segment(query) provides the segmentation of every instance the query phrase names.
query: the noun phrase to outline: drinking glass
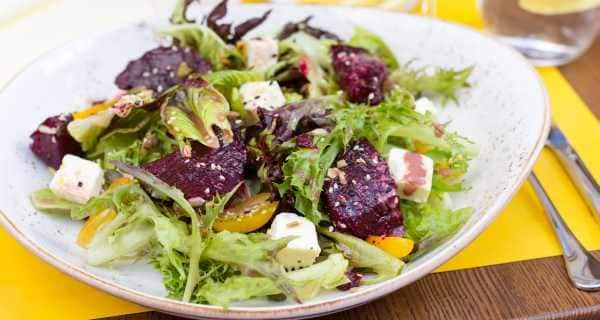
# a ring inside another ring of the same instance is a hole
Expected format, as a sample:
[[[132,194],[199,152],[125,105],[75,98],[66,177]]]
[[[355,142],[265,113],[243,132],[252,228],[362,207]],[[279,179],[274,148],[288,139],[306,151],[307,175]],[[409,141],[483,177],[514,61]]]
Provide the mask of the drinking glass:
[[[581,12],[553,15],[536,14],[525,10],[520,7],[517,0],[479,0],[478,4],[485,22],[486,29],[497,35],[499,39],[515,48],[536,65],[541,66],[555,66],[565,64],[577,58],[587,50],[596,37],[600,29],[600,8],[590,9]]]

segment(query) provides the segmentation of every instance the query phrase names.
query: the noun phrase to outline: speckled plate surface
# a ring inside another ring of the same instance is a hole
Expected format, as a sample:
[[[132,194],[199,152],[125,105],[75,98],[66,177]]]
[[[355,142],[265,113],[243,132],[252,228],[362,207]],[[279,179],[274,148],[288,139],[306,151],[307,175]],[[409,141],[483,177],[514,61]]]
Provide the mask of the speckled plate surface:
[[[514,51],[499,44],[492,39],[464,27],[414,16],[365,9],[310,6],[275,6],[270,19],[258,32],[274,30],[286,22],[314,14],[316,23],[345,37],[350,36],[353,24],[362,25],[383,37],[401,61],[416,59],[416,65],[434,64],[449,67],[476,66],[472,78],[473,87],[459,96],[460,106],[449,105],[442,111],[441,118],[453,120],[451,126],[477,143],[481,153],[473,162],[467,180],[472,189],[454,198],[456,206],[474,206],[474,214],[467,224],[454,236],[441,246],[407,266],[398,277],[377,285],[362,287],[352,292],[325,292],[308,303],[278,302],[257,299],[234,305],[228,310],[212,306],[188,304],[166,298],[159,274],[143,260],[132,265],[109,268],[96,268],[85,264],[83,250],[75,244],[75,237],[81,225],[66,218],[36,213],[28,198],[30,192],[47,185],[51,175],[45,166],[34,158],[28,149],[29,135],[45,117],[85,106],[91,100],[112,96],[117,91],[112,81],[126,63],[157,44],[154,34],[155,24],[140,24],[73,42],[44,55],[14,79],[0,94],[1,113],[0,124],[2,164],[0,168],[0,220],[13,236],[46,261],[74,277],[117,296],[166,312],[195,318],[297,318],[327,314],[360,305],[394,291],[426,275],[456,254],[473,240],[498,214],[517,190],[531,169],[544,143],[550,120],[548,101],[544,88],[534,69]],[[265,11],[266,6],[254,5],[231,8],[233,20]]]

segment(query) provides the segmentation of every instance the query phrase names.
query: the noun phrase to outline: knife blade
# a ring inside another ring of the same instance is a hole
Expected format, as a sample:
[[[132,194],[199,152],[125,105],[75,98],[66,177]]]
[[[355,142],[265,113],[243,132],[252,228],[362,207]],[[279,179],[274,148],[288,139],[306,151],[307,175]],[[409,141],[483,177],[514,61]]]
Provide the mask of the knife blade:
[[[552,124],[546,145],[554,152],[574,183],[598,222],[600,223],[600,187],[580,157],[568,141],[566,137],[556,125]]]

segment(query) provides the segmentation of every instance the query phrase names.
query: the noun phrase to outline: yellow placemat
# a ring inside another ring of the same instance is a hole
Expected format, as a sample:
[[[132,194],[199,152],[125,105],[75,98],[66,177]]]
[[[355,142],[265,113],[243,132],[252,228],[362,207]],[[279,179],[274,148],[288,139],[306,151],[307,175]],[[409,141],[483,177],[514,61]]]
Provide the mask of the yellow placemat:
[[[140,307],[113,297],[81,283],[61,273],[30,253],[0,228],[0,250],[4,257],[0,266],[0,319],[70,319],[93,318],[143,311]],[[93,3],[70,0],[48,0],[46,8],[24,16],[21,21],[11,20],[9,24],[0,25],[0,43],[11,43],[0,54],[0,86],[34,57],[66,40],[146,17],[152,12],[147,9],[148,2],[143,0],[120,1],[116,0],[97,1]],[[549,224],[531,188],[526,184],[499,217],[481,236],[457,256],[437,271],[446,271],[551,256],[560,254],[560,249]],[[539,71],[546,84],[551,98],[553,115],[596,177],[600,177],[600,155],[595,144],[600,140],[600,128],[597,121],[556,68],[544,68]],[[565,214],[564,218],[587,248],[600,250],[600,227],[594,221],[584,203],[553,155],[544,151],[535,169],[556,205]],[[441,18],[477,27],[481,27],[481,20],[476,10],[474,0],[438,0],[438,14]],[[337,0],[320,0],[331,3]]]

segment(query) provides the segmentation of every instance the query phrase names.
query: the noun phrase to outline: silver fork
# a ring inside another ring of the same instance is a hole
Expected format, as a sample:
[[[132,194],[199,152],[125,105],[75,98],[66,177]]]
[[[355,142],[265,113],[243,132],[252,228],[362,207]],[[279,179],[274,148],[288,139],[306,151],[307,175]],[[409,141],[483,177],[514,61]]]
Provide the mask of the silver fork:
[[[577,239],[564,221],[539,181],[536,175],[532,172],[528,178],[540,200],[550,220],[562,248],[564,260],[571,280],[578,289],[586,291],[595,291],[600,290],[600,261],[590,254]]]

